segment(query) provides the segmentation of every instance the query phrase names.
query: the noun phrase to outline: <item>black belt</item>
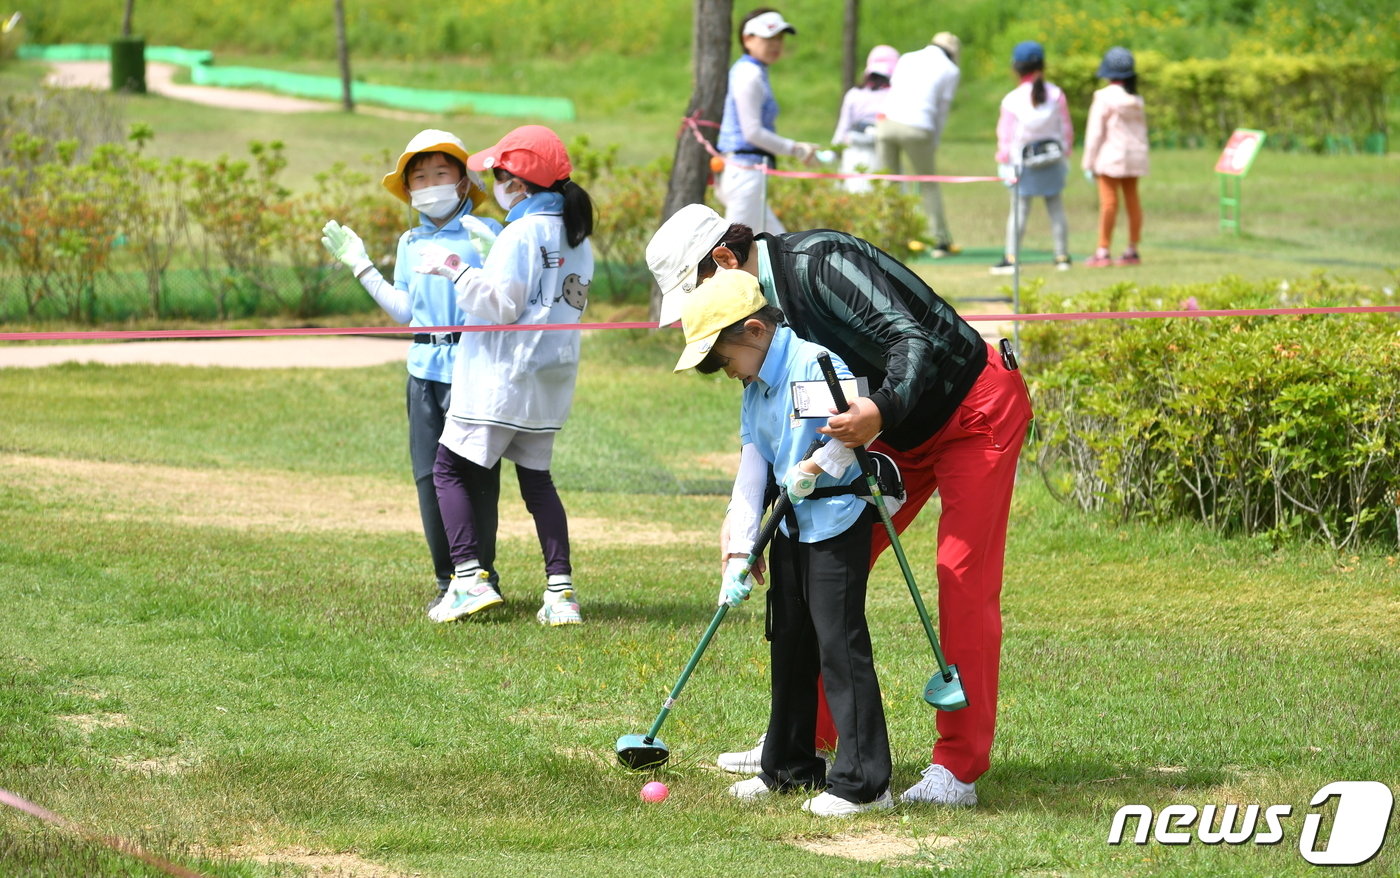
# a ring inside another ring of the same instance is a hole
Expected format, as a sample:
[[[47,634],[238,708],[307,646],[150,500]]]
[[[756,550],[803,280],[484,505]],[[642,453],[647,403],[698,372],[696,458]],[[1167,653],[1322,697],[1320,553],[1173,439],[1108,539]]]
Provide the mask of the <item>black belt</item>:
[[[776,167],[776,157],[773,153],[762,150],[738,150],[731,153],[734,155],[742,155],[759,156],[770,167]]]
[[[461,332],[451,332],[449,333],[418,333],[413,335],[413,342],[417,344],[429,344],[436,345],[455,344],[460,339]]]

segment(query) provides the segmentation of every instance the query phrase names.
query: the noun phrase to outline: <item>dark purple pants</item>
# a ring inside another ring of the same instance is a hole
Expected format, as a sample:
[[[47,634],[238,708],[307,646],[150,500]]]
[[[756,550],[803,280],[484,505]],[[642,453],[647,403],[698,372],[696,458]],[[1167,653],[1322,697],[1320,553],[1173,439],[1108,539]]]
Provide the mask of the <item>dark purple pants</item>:
[[[480,546],[488,541],[494,549],[498,494],[489,491],[493,471],[477,465],[439,444],[433,475],[444,526],[454,564],[474,559],[480,561]],[[544,559],[546,575],[571,574],[567,517],[549,470],[533,470],[517,465],[516,472],[522,498],[534,521]],[[484,531],[489,519],[490,533],[477,534],[479,527]]]

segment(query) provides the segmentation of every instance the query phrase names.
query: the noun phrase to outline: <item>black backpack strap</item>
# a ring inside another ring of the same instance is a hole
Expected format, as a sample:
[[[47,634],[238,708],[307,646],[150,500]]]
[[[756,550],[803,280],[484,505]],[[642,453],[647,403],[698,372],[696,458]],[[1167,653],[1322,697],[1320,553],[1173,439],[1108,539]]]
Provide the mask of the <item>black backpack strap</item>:
[[[902,502],[905,498],[905,491],[900,471],[894,461],[886,454],[879,452],[868,452],[876,471],[876,479],[882,495],[896,499]],[[868,486],[863,476],[858,476],[854,482],[845,485],[816,488],[807,499],[819,499],[836,496],[855,495],[873,502]]]

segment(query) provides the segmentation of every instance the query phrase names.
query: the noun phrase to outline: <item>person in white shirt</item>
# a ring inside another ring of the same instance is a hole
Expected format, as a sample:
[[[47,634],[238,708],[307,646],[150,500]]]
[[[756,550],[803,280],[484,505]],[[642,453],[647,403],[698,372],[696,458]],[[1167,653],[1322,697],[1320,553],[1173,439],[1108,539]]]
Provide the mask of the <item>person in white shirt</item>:
[[[480,562],[477,501],[468,489],[473,476],[507,458],[514,462],[522,498],[533,518],[545,562],[545,587],[537,621],[550,627],[582,622],[573,584],[567,517],[550,472],[554,441],[571,408],[579,361],[580,333],[577,329],[463,332],[453,376],[453,393],[437,454],[433,477],[456,571],[450,589],[429,615],[436,622],[450,622],[499,606],[504,600]],[[571,179],[572,165],[559,136],[544,126],[528,125],[512,130],[498,144],[470,156],[468,169],[492,171],[496,201],[507,212],[507,224],[477,269],[444,248],[426,253],[414,270],[450,278],[469,325],[518,326],[580,323],[595,267],[590,242],[594,210],[589,194]]]
[[[876,125],[877,155],[880,167],[892,173],[901,173],[901,157],[907,159],[911,172],[920,175],[936,175],[936,153],[960,79],[959,67],[960,41],[953,33],[939,32],[927,47],[901,56],[893,71],[889,92],[885,99],[884,116]],[[918,182],[935,258],[941,258],[957,252],[944,212],[939,185],[933,181]]]
[[[731,68],[717,147],[724,154],[725,164],[715,183],[716,196],[726,208],[726,219],[749,226],[757,232],[783,233],[787,230],[767,205],[765,168],[774,166],[777,155],[795,156],[808,165],[814,161],[818,148],[816,144],[792,140],[777,134],[775,128],[779,109],[768,79],[768,67],[782,55],[784,34],[797,32],[776,10],[761,7],[750,12],[741,22],[739,40],[743,53]]]

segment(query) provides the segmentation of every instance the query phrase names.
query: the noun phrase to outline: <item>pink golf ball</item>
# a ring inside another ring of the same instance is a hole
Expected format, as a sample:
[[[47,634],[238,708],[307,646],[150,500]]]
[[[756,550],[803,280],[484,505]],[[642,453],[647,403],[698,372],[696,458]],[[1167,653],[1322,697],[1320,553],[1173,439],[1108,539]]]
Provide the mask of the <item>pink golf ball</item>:
[[[640,797],[643,801],[651,803],[658,803],[663,801],[669,796],[669,790],[666,784],[658,781],[653,781],[644,785],[640,792]]]

